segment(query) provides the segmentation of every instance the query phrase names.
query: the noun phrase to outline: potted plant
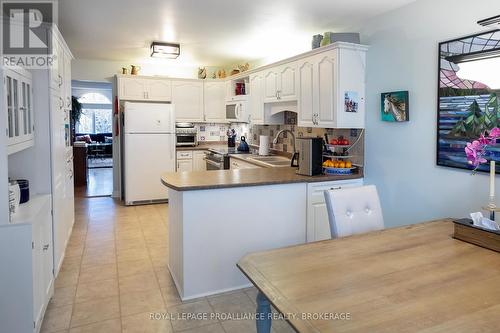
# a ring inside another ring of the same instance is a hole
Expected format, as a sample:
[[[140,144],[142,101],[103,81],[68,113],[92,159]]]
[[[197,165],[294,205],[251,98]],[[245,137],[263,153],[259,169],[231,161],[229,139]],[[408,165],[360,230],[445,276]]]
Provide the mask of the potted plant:
[[[70,117],[71,142],[71,146],[72,145],[75,139],[76,123],[80,122],[80,118],[82,113],[82,105],[75,96],[72,96],[72,107]]]

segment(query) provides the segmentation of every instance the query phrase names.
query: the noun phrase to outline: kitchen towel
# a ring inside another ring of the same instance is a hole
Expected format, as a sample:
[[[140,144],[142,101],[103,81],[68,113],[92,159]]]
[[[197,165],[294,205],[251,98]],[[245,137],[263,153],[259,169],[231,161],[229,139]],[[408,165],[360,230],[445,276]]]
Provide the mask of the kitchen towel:
[[[269,136],[261,135],[260,138],[259,151],[259,155],[264,156],[269,155]]]

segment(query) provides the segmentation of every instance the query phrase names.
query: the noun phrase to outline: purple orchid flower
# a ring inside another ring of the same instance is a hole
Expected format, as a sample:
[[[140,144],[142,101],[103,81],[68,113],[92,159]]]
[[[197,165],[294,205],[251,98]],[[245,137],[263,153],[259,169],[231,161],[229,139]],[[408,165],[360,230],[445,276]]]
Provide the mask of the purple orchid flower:
[[[473,141],[466,144],[465,151],[467,158],[469,164],[475,167],[475,171],[480,164],[488,163],[486,157],[485,159],[487,145],[488,146],[496,143],[497,139],[500,138],[500,128],[495,127],[487,134],[489,135],[481,134],[478,139]]]

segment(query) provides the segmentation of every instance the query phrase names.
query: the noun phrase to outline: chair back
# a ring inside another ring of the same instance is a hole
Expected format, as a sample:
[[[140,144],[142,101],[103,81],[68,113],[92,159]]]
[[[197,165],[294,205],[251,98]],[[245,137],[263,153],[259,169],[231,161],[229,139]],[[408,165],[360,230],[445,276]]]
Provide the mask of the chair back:
[[[384,225],[382,211],[379,198],[376,187],[373,185],[359,187],[345,188],[334,190],[326,190],[324,193],[328,213],[331,235],[332,238],[343,237],[383,229]]]

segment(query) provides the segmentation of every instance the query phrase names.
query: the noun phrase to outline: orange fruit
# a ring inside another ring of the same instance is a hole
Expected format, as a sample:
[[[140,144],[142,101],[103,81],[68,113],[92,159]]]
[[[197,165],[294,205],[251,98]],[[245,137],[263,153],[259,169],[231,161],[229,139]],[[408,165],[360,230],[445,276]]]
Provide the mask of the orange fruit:
[[[352,168],[352,164],[351,161],[346,161],[345,166],[347,168]]]
[[[345,162],[344,161],[340,161],[342,162],[339,162],[339,168],[345,168],[346,166]]]

